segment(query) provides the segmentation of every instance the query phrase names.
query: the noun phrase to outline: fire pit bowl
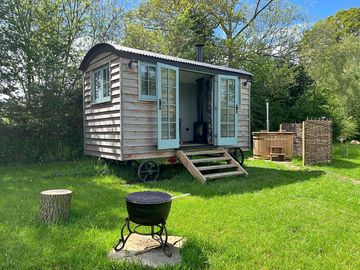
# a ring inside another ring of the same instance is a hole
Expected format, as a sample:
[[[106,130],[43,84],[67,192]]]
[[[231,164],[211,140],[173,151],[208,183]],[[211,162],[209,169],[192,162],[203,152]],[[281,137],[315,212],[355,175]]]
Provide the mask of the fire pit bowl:
[[[185,194],[173,197],[170,194],[162,192],[147,191],[131,193],[126,196],[126,201],[128,216],[125,223],[122,227],[120,237],[113,249],[117,252],[123,249],[131,234],[135,233],[145,235],[151,235],[152,238],[158,241],[165,254],[170,257],[171,253],[169,249],[168,240],[168,235],[166,227],[166,221],[170,211],[172,200],[182,197],[188,196],[191,194]],[[151,226],[151,233],[145,233],[137,230],[141,226]],[[132,222],[136,224],[135,228],[131,228],[130,223]],[[125,230],[127,228],[129,234],[125,237]],[[163,233],[165,237],[163,239]]]
[[[169,214],[173,197],[170,194],[162,192],[147,191],[131,193],[126,196],[126,202],[128,215],[130,220],[135,223],[142,225],[148,226],[152,226],[163,223],[165,224]]]

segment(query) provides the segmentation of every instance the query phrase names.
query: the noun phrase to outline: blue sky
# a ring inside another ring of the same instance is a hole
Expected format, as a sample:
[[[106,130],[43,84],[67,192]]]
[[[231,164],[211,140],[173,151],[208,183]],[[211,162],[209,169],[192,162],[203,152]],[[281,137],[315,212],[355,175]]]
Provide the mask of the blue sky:
[[[360,0],[289,0],[297,5],[301,6],[304,10],[308,17],[308,22],[315,22],[321,19],[334,15],[338,11],[344,9],[348,9],[352,7],[356,7],[360,8]]]
[[[352,7],[356,7],[360,8],[360,0],[288,0],[295,4],[301,6],[307,15],[309,23],[313,23],[319,20],[335,14],[338,11],[342,9],[348,9]],[[137,4],[140,0],[127,0],[126,6],[129,7]]]

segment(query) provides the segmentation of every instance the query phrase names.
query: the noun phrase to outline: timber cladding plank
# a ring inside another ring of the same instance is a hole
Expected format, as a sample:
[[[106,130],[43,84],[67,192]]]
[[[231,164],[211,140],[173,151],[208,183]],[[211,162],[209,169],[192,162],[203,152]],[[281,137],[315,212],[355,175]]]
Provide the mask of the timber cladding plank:
[[[103,134],[95,133],[85,133],[85,139],[96,139],[113,140],[119,140],[121,139],[120,132],[113,132],[111,133],[101,133]]]
[[[118,98],[111,98],[111,100],[110,102],[106,102],[97,104],[91,104],[90,99],[89,97],[87,100],[84,100],[85,106],[86,109],[90,109],[94,108],[94,109],[98,107],[110,107],[114,105],[120,104],[120,97],[116,97]]]
[[[147,110],[145,109],[141,111],[135,110],[129,110],[123,111],[123,114],[124,118],[127,117],[132,117],[132,120],[131,118],[126,122],[130,122],[134,120],[134,118],[145,118],[149,119],[150,122],[148,123],[152,123],[152,120],[157,120],[157,112],[152,110]]]
[[[114,126],[110,125],[112,126],[101,127],[103,126],[89,127],[85,127],[85,131],[87,134],[96,133],[112,133],[116,132],[120,133],[120,125],[116,126]]]
[[[121,160],[121,155],[117,154],[102,153],[102,152],[87,150],[85,149],[84,153],[87,155],[89,155],[105,158],[117,160]]]
[[[120,86],[120,81],[121,80],[117,79],[113,81],[113,78],[111,81],[111,89],[119,88]]]
[[[85,121],[85,125],[86,127],[97,126],[103,126],[116,125],[120,125],[120,118],[110,118],[106,120],[101,119],[97,120]]]
[[[94,146],[103,146],[108,147],[106,146],[115,147],[120,147],[120,140],[109,140],[105,141],[104,139],[99,140],[89,139],[85,139],[85,147],[93,145]]]
[[[112,110],[115,110],[115,108],[119,108],[117,109],[120,110],[120,103],[116,103],[116,104],[108,102],[105,103],[93,104],[91,104],[89,103],[85,105],[85,113],[98,112],[104,112]]]
[[[124,79],[131,80],[137,80],[138,78],[137,72],[134,72],[124,71],[122,75],[123,80]]]
[[[115,64],[111,66],[110,75],[115,75],[119,77],[120,71],[120,65],[117,63],[115,63]]]
[[[241,119],[249,119],[249,109],[244,109],[240,108],[239,110],[239,114]]]
[[[244,103],[241,104],[240,107],[241,110],[246,110],[247,114],[249,110],[249,104],[244,102]]]
[[[119,103],[120,101],[120,95],[119,93],[113,94],[115,93],[111,93],[111,103],[109,101],[108,104],[109,104]],[[89,107],[97,106],[97,104],[91,104],[91,96],[87,94],[87,95],[84,96],[84,100],[85,104]]]
[[[121,155],[121,152],[119,147],[103,146],[93,145],[89,145],[85,144],[85,150],[94,151],[110,154],[116,154]]]
[[[137,86],[126,85],[122,85],[122,92],[123,94],[138,95],[138,86],[136,85]]]
[[[124,102],[123,105],[123,109],[124,111],[128,109],[134,110],[138,110],[140,111],[144,109],[151,110],[156,110],[156,104],[147,102],[140,101],[138,102]]]
[[[126,132],[126,127],[129,125],[139,125],[137,126],[144,125],[153,126],[157,125],[157,119],[155,118],[136,117],[131,116],[124,117],[124,120],[123,124],[124,128],[124,132]]]
[[[99,104],[96,106],[92,107],[88,109],[85,109],[85,114],[92,114],[101,113],[105,113],[113,111],[120,111],[120,104],[115,104],[117,105],[112,104],[110,107],[108,104],[106,106]]]
[[[101,119],[116,118],[120,118],[120,112],[118,112],[114,111],[114,112],[107,113],[95,114],[89,114],[85,116],[85,120],[97,120]]]
[[[138,153],[128,154],[124,154],[124,159],[127,160],[147,159],[159,158],[172,157],[174,156],[174,151],[153,151],[155,152],[143,153]]]
[[[123,129],[123,134],[129,134],[130,137],[133,132],[139,132],[144,134],[147,132],[157,132],[157,125],[147,125],[129,124],[124,124],[122,125]]]
[[[142,102],[144,104],[152,104],[155,108],[156,110],[157,106],[157,100],[149,100],[139,101],[139,94],[136,92],[131,92],[130,94],[130,91],[125,91],[127,92],[123,92],[122,98],[124,102],[137,102],[135,103]]]
[[[93,60],[86,70],[86,71],[90,71],[102,66],[106,64],[112,62],[110,61],[114,61],[118,59],[118,56],[117,56],[113,54],[109,53],[106,57],[105,53],[103,56],[101,54]]]
[[[157,130],[153,131],[141,131],[135,130],[137,131],[129,132],[123,132],[123,136],[124,140],[135,140],[142,139],[157,140]]]
[[[157,138],[154,138],[150,139],[145,139],[147,140],[141,139],[123,139],[126,140],[126,149],[130,149],[132,147],[151,147],[151,149],[156,149],[157,151],[157,147],[155,147],[157,143]]]
[[[136,88],[138,88],[138,84],[137,80],[127,79],[122,79],[123,87],[130,87],[138,89]]]

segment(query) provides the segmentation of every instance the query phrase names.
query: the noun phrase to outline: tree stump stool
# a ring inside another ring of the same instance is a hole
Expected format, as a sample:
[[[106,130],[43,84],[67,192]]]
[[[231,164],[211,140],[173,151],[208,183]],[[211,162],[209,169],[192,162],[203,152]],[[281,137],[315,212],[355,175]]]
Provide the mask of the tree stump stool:
[[[69,216],[71,201],[72,191],[64,189],[58,189],[52,190],[42,191],[40,195],[40,211],[39,215],[40,221],[47,224],[54,223],[61,221],[67,221]]]

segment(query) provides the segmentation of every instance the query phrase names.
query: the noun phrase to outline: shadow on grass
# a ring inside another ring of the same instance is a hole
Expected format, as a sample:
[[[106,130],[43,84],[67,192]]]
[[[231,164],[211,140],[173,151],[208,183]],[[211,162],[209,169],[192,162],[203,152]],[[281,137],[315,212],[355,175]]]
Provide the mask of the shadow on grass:
[[[347,160],[341,159],[335,159],[337,158],[333,159],[332,163],[326,164],[317,164],[317,166],[322,167],[330,167],[342,169],[351,169],[358,168],[359,166],[359,164]]]
[[[314,170],[310,171],[302,170],[299,171],[273,168],[253,167],[247,167],[246,169],[250,175],[246,176],[238,176],[230,177],[209,181],[205,184],[199,184],[187,171],[182,164],[176,164],[174,165],[161,165],[161,179],[156,182],[140,183],[139,185],[146,189],[156,188],[168,190],[169,192],[190,193],[197,196],[204,197],[210,197],[231,194],[237,194],[258,192],[263,189],[267,189],[290,184],[312,180],[319,177],[325,173],[320,170]]]

